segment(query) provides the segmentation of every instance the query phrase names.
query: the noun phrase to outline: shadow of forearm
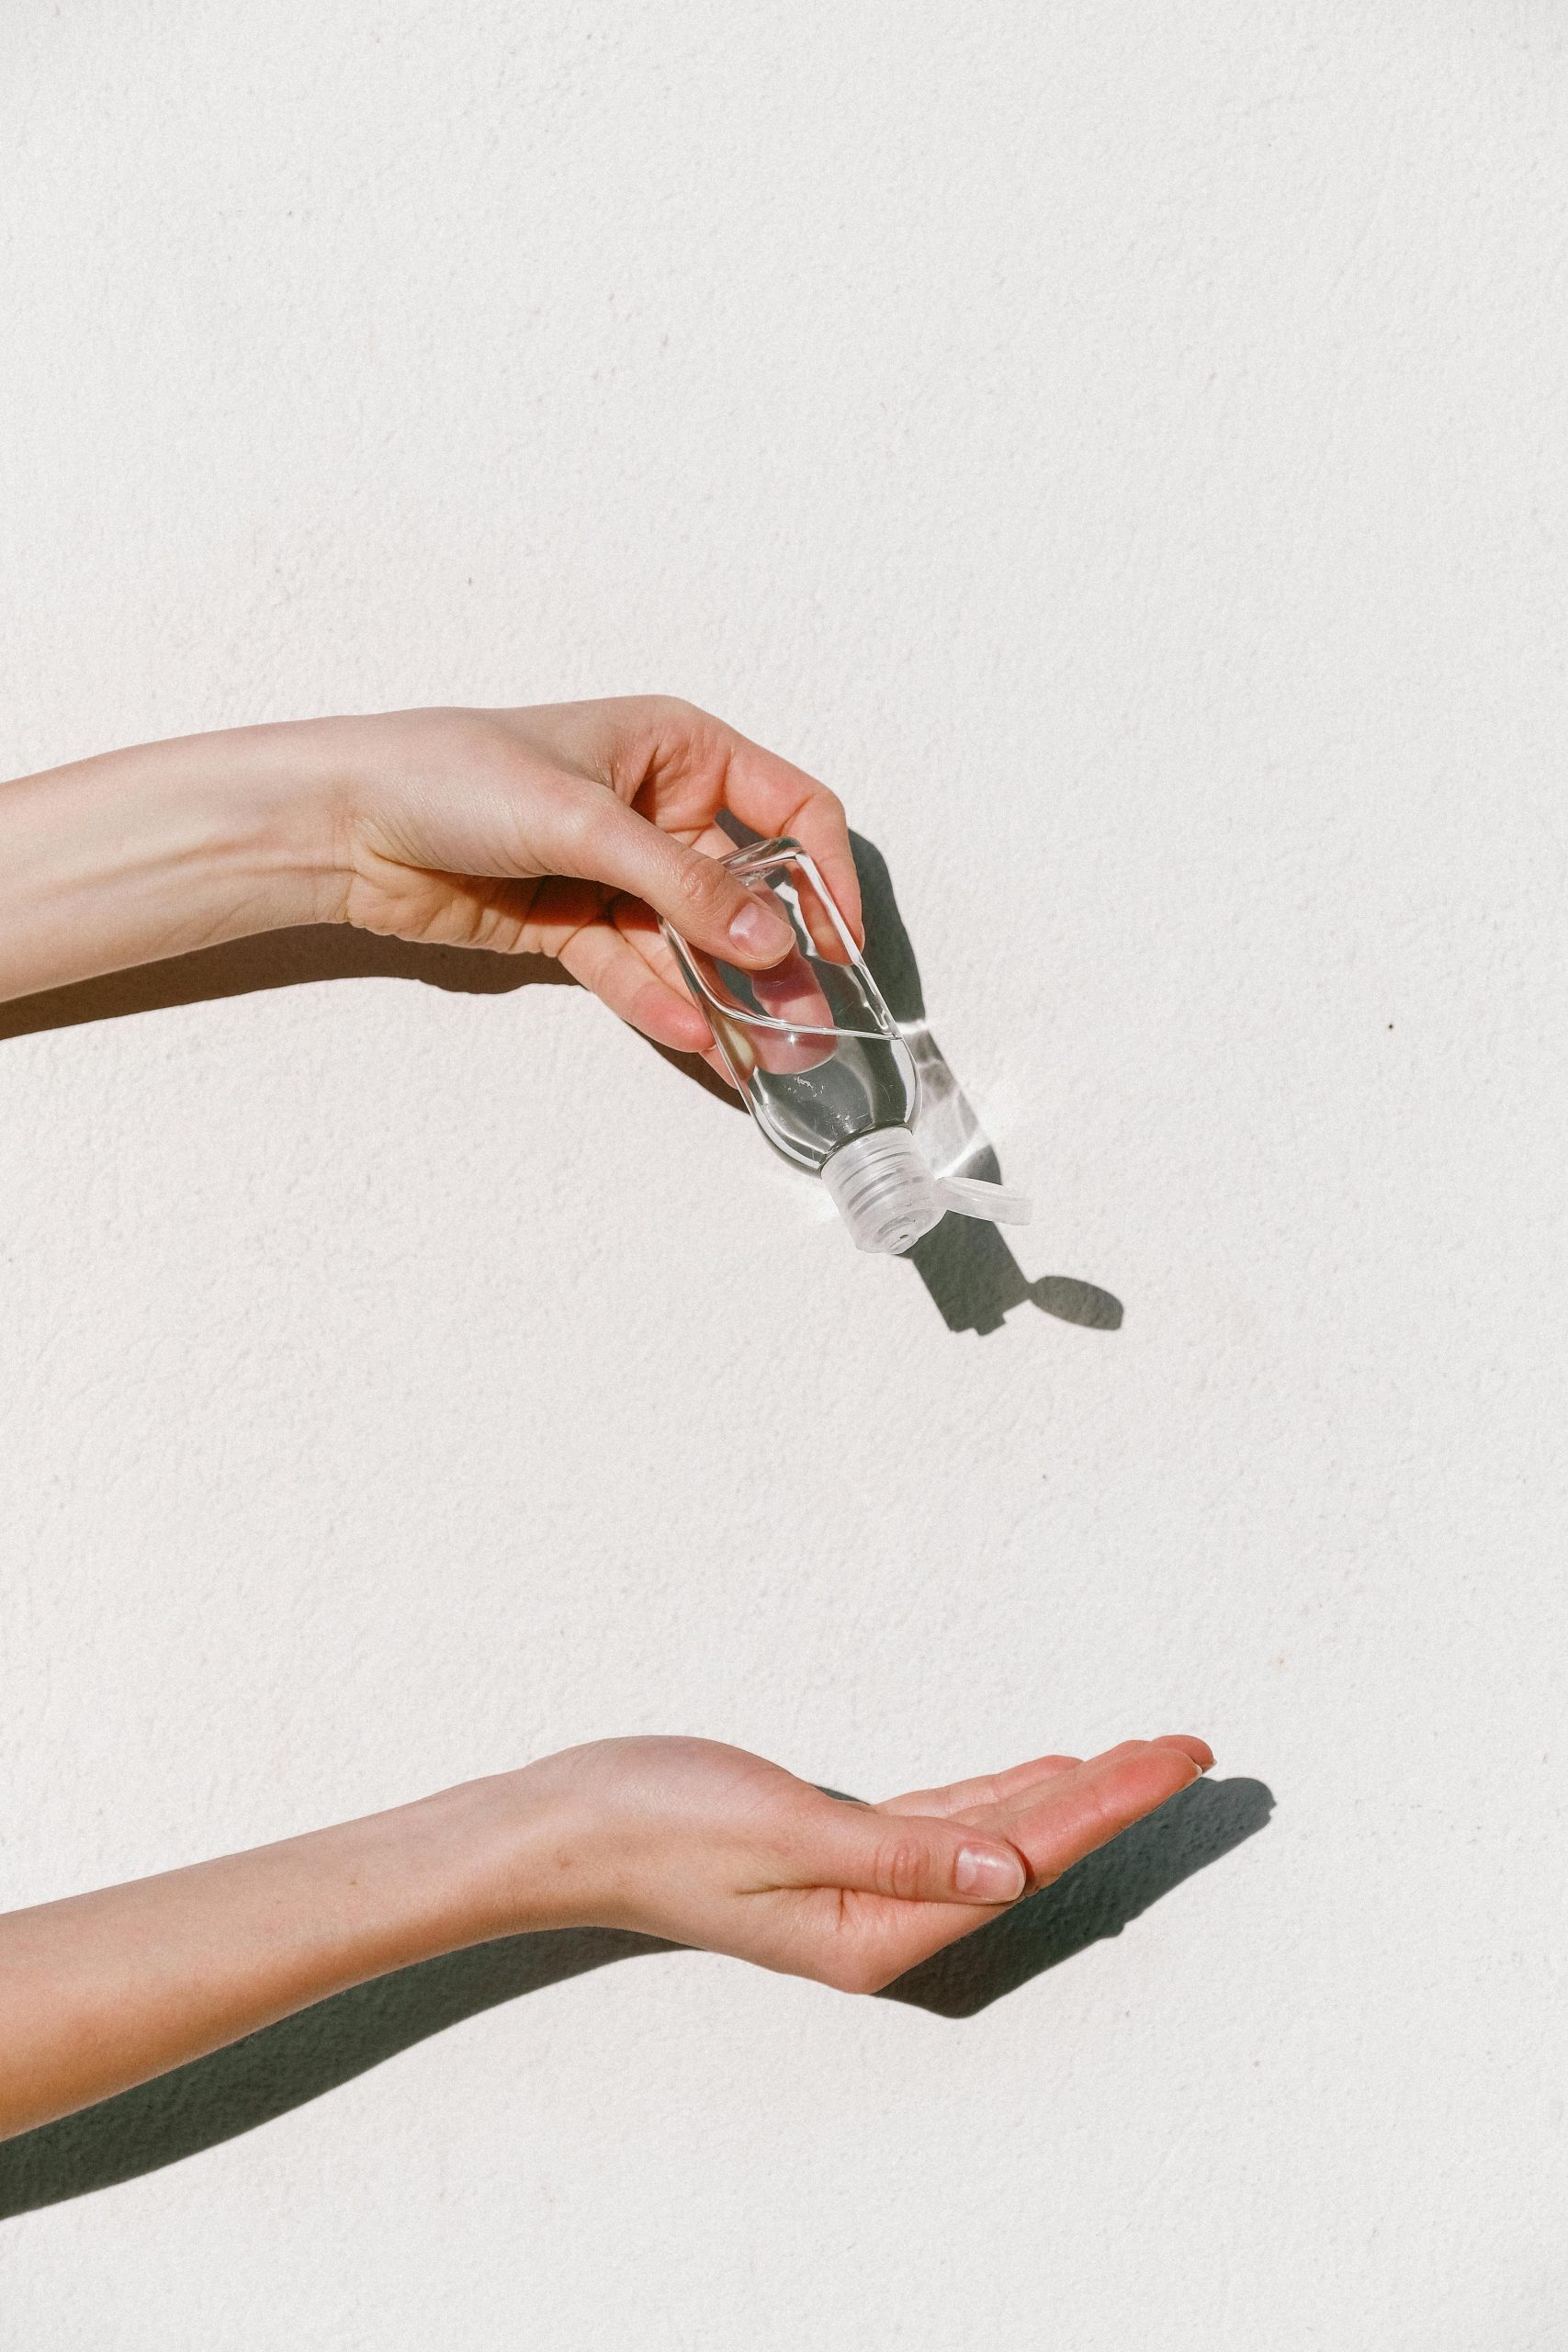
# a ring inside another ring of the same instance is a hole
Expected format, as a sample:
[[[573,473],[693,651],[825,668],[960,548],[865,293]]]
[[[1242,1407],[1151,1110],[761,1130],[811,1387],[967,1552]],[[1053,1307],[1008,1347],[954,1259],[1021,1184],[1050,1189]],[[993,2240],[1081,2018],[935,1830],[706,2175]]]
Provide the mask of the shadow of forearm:
[[[0,2220],[137,2177],[249,2132],[333,2089],[468,2017],[615,1961],[676,1948],[652,1939],[608,1929],[572,1929],[517,1936],[434,1958],[345,1991],[113,2098],[0,2143]]]
[[[145,2085],[0,2144],[0,2220],[127,2181],[234,2138],[316,2098],[468,2017],[611,1962],[681,1948],[650,1938],[609,1929],[572,1929],[511,1938],[442,1956],[344,1992]],[[1024,1904],[901,1978],[880,1996],[953,2019],[967,2018],[1125,1926],[1187,1877],[1226,1854],[1266,1824],[1274,1800],[1261,1782],[1241,1779],[1199,1782]]]

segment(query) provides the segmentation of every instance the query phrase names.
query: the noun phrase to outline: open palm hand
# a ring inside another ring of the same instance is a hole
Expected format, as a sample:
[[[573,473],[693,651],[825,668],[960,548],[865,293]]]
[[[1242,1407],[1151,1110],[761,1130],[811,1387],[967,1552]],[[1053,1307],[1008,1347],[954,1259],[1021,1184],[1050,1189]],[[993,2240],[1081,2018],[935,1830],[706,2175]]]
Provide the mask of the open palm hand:
[[[1064,1871],[1199,1778],[1213,1759],[1202,1740],[1175,1736],[1125,1743],[1087,1761],[1052,1754],[992,1775],[863,1805],[837,1799],[761,1758],[716,1743],[687,1738],[626,1738],[579,1747],[528,1769],[526,1779],[554,1784],[581,1831],[558,1845],[557,1883],[562,1919],[626,1927],[858,1992],[873,1992]]]

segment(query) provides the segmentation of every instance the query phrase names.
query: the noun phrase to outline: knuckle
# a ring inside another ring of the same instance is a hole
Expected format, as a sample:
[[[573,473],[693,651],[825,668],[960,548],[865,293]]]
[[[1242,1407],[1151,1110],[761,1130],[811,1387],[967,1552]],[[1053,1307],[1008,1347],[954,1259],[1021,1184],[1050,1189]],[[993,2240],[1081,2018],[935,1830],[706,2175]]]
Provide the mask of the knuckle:
[[[694,851],[682,860],[677,877],[678,893],[683,906],[696,914],[716,914],[728,898],[731,887],[730,880],[714,861]]]
[[[700,716],[696,706],[684,697],[672,695],[660,694],[649,697],[649,708],[654,715],[669,723],[687,726]]]
[[[911,1837],[898,1837],[888,1841],[882,1849],[878,1868],[879,1891],[897,1899],[915,1899],[920,1893],[924,1876],[924,1855],[919,1842]]]
[[[566,871],[580,873],[591,870],[596,843],[603,840],[604,813],[604,796],[594,786],[564,786],[554,795],[550,816],[551,851]]]
[[[521,765],[518,741],[498,714],[478,707],[458,707],[438,714],[448,749],[461,765],[476,773],[509,777]]]
[[[695,706],[680,696],[660,693],[645,693],[624,698],[614,707],[618,722],[618,737],[624,748],[688,734],[702,718]]]

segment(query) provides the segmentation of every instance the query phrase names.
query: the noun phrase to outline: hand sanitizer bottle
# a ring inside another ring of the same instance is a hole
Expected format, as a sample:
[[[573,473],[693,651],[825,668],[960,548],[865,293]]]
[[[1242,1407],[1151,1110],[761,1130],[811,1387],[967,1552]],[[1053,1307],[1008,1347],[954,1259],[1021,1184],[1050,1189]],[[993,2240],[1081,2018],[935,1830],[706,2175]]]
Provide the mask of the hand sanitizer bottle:
[[[782,963],[757,974],[712,957],[662,926],[687,985],[708,1022],[728,1072],[769,1144],[788,1162],[821,1176],[858,1249],[874,1252],[903,1252],[950,1212],[994,1221],[1027,1221],[1032,1210],[1026,1198],[992,1182],[934,1176],[912,1132],[919,1110],[919,1081],[913,1058],[813,860],[793,840],[776,839],[738,850],[723,863],[753,891],[770,890],[795,933],[795,948]]]

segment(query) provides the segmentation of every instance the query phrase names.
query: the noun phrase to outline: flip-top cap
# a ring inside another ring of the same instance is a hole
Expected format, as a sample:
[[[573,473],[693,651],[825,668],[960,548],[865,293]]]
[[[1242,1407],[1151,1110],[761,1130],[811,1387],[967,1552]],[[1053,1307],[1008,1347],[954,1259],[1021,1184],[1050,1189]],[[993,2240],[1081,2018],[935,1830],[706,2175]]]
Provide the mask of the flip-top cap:
[[[910,1129],[900,1125],[872,1130],[841,1146],[822,1166],[822,1179],[857,1248],[874,1253],[901,1254],[934,1227],[948,1211],[993,1221],[1023,1222],[1032,1215],[1027,1198],[996,1184],[972,1179],[938,1179],[933,1175]]]

